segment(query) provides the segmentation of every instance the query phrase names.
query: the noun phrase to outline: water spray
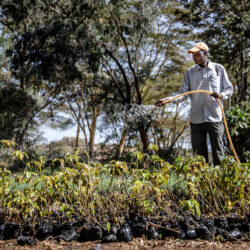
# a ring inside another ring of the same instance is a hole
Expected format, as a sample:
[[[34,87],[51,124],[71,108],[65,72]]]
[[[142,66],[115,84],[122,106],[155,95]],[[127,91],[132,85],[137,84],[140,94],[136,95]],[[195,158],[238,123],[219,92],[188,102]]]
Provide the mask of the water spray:
[[[111,111],[109,115],[110,120],[111,119],[114,118],[120,120],[124,122],[133,122],[145,119],[145,117],[147,117],[151,116],[152,119],[152,115],[149,115],[149,113],[145,105],[133,104],[127,104],[123,105],[119,104],[113,104],[111,105],[106,107],[107,109]]]
[[[238,157],[232,142],[230,134],[228,128],[227,124],[226,119],[222,105],[219,98],[216,98],[216,100],[218,103],[222,112],[222,115],[225,128],[227,136],[229,141],[230,147],[233,153],[236,160],[240,165],[241,163]],[[195,91],[190,91],[176,96],[168,99],[162,102],[162,104],[165,104],[174,100],[182,96],[183,96],[195,93],[205,93],[211,95],[212,93],[212,92],[205,90],[193,90]]]

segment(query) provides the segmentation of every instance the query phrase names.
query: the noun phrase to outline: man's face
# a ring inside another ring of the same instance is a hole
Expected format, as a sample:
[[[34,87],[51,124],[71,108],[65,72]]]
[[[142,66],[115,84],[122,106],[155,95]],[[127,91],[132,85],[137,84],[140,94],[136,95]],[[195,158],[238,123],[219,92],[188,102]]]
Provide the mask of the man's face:
[[[193,59],[196,64],[201,64],[206,60],[206,56],[200,51],[196,52],[194,52],[192,53]]]

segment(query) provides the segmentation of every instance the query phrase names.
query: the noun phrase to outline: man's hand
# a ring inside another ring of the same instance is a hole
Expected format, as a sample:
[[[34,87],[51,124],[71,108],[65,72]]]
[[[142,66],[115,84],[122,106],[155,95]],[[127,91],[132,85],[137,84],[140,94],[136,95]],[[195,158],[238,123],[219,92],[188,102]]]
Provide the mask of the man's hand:
[[[166,98],[164,98],[159,100],[154,104],[157,106],[163,106],[165,101],[169,99],[168,97]]]
[[[223,99],[223,96],[220,94],[216,92],[213,92],[210,96],[214,97],[216,100],[218,98]]]

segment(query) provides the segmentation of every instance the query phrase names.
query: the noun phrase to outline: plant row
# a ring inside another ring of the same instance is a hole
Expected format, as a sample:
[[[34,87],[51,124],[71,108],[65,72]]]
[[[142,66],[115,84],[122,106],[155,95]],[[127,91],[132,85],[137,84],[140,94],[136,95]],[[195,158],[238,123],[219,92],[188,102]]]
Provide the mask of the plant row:
[[[73,221],[77,223],[84,221],[79,228],[73,229],[76,233],[74,239],[79,238],[83,227],[90,228],[97,226],[106,231],[110,231],[111,225],[116,225],[119,230],[131,231],[131,237],[137,236],[130,221],[135,219],[130,214],[144,218],[142,234],[149,235],[149,231],[155,231],[161,238],[165,235],[162,231],[162,227],[167,236],[182,236],[181,232],[188,238],[203,237],[200,227],[205,226],[210,232],[211,236],[222,235],[225,239],[231,230],[236,229],[243,233],[247,232],[249,208],[249,164],[238,164],[233,157],[226,157],[220,166],[213,167],[208,165],[203,158],[199,156],[192,158],[178,157],[173,166],[156,155],[137,152],[133,154],[131,162],[113,161],[107,164],[96,162],[83,161],[83,153],[78,151],[73,154],[66,154],[64,158],[57,158],[49,163],[50,172],[48,175],[48,163],[45,157],[41,157],[37,160],[30,161],[25,153],[18,151],[10,151],[14,160],[23,161],[26,167],[21,173],[12,173],[5,162],[1,162],[0,177],[0,196],[1,224],[6,226],[14,221],[17,225],[19,235],[21,232],[19,226],[32,225],[35,236],[39,235],[39,223],[50,225],[56,224],[67,225]],[[219,218],[233,217],[241,221],[229,226],[217,227],[227,231],[213,232],[201,219],[217,216]],[[7,141],[2,141],[2,151],[7,150],[14,145]],[[183,226],[180,222],[191,216],[193,222],[187,223]],[[4,237],[6,228],[2,227],[0,234]],[[177,221],[179,226],[174,226],[173,221]],[[51,235],[54,229],[48,229]],[[116,235],[117,239],[121,240],[121,236]],[[102,238],[108,236],[104,232]],[[193,236],[186,236],[193,232]],[[6,154],[6,162],[8,158]]]

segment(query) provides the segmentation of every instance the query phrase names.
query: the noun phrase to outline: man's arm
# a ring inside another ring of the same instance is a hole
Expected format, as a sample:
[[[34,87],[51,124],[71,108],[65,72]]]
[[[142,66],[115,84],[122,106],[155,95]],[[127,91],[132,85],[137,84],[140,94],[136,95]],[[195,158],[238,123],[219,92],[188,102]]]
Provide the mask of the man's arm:
[[[227,99],[233,94],[233,86],[230,81],[226,72],[225,68],[222,65],[221,78],[221,88],[220,93],[214,92],[210,95],[214,97],[214,98]]]
[[[226,71],[224,67],[222,67],[222,73],[221,77],[222,85],[221,84],[222,88],[220,94],[222,95],[223,99],[227,99],[232,96],[233,92],[233,86],[229,79]]]

